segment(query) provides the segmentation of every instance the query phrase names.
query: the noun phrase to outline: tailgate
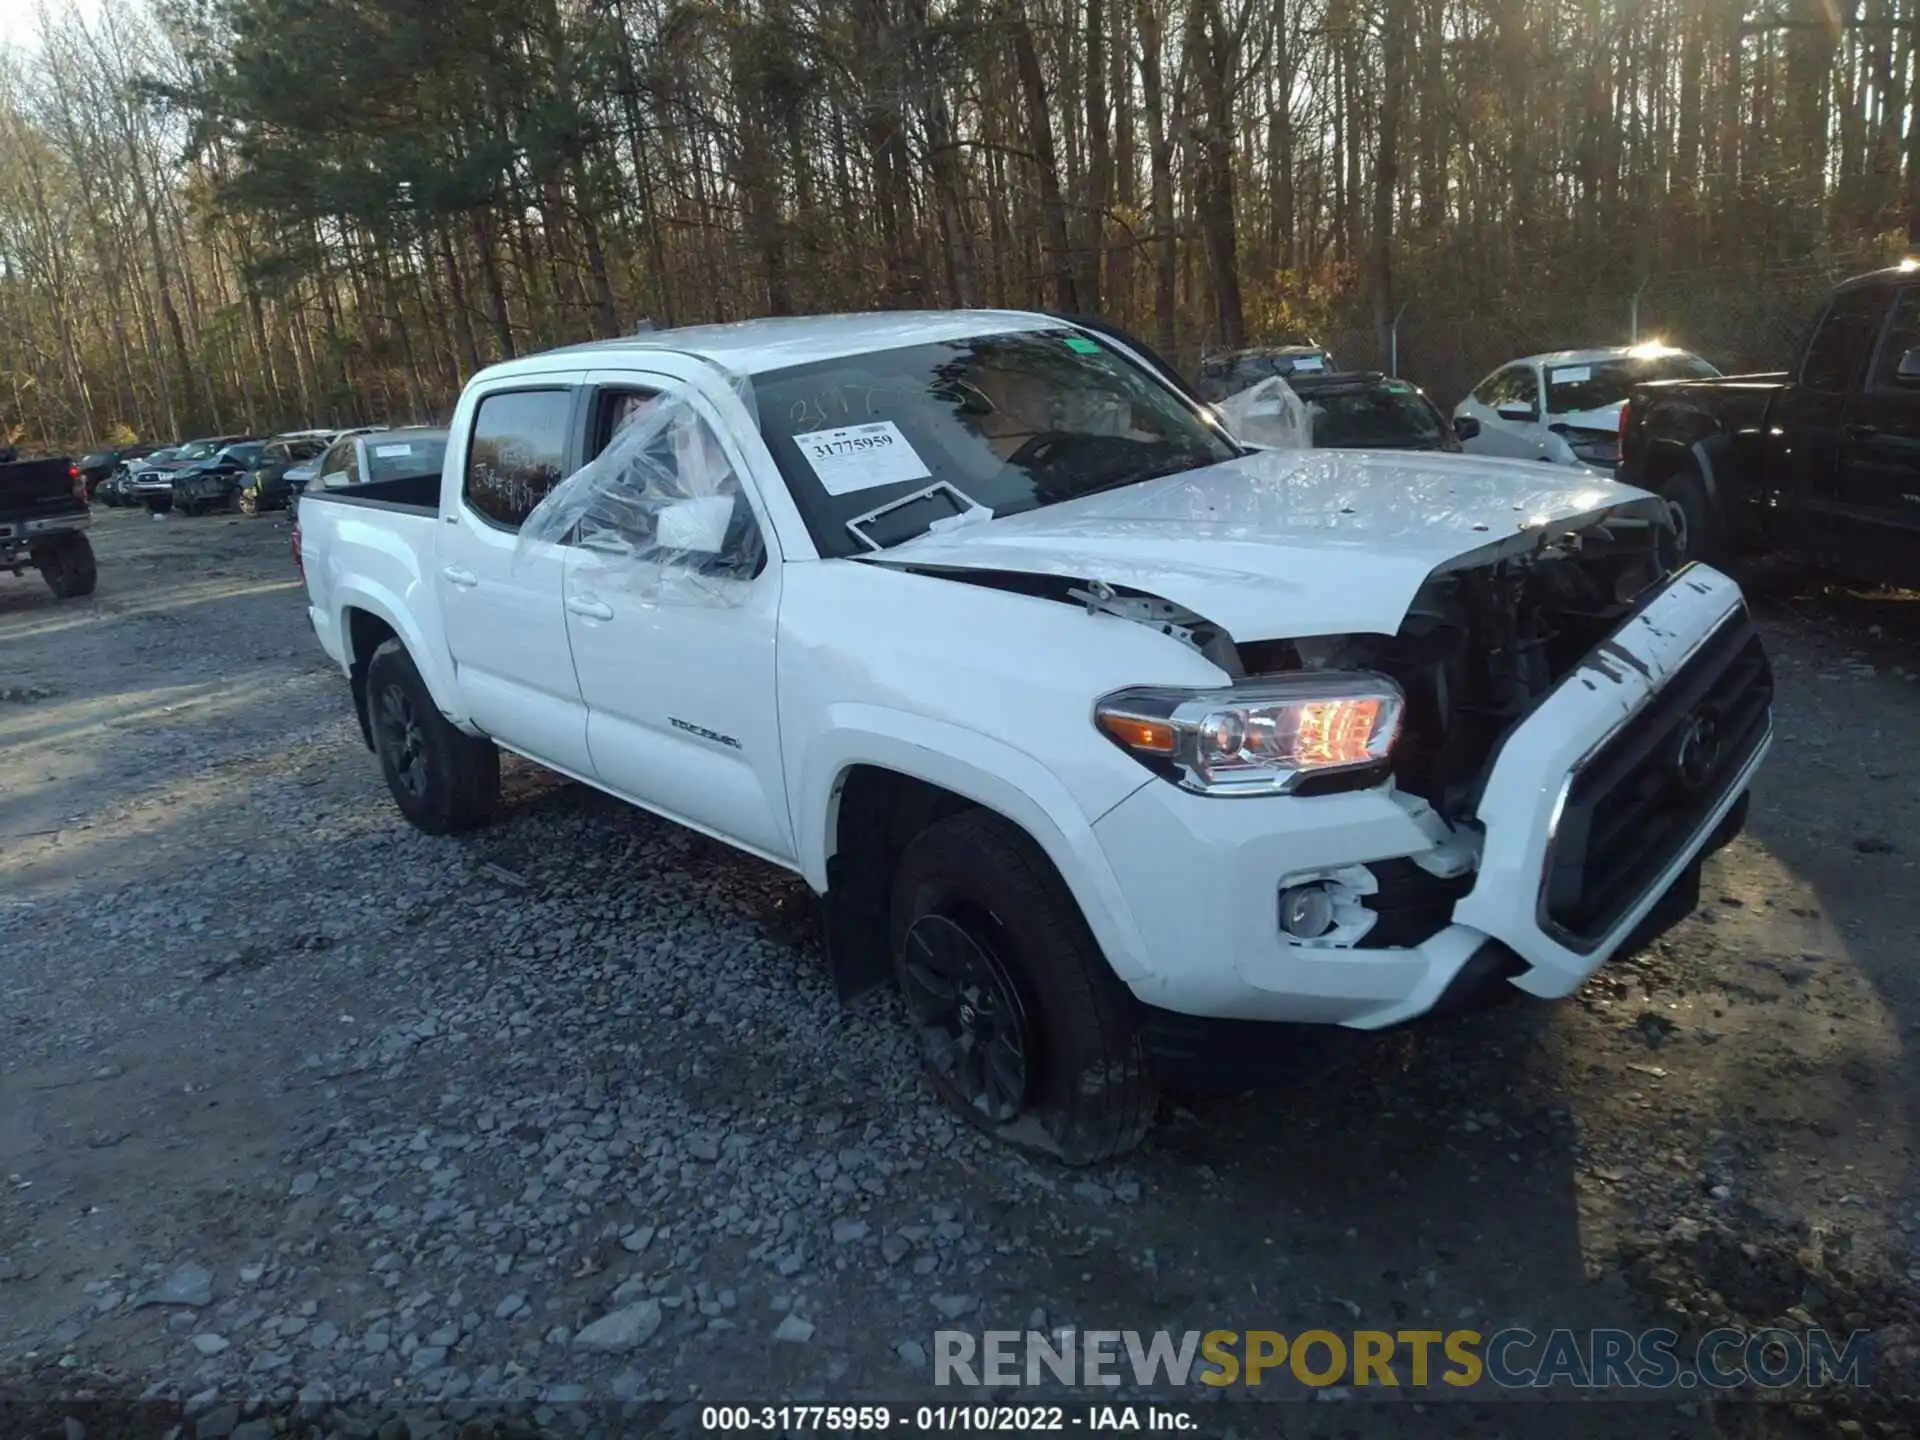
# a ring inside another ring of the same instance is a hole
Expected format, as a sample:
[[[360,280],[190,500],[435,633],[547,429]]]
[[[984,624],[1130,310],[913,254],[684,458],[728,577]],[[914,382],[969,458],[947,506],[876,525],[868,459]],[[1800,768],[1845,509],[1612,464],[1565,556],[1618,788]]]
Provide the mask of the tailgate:
[[[73,493],[74,480],[69,462],[64,457],[0,465],[0,529],[11,530],[31,523],[64,515],[86,513],[86,507]]]

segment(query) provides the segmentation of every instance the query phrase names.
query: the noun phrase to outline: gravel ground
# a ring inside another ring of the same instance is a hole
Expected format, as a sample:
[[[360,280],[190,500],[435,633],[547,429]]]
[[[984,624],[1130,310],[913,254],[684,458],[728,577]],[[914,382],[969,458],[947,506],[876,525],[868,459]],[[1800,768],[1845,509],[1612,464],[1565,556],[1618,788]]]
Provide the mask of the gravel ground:
[[[948,1118],[921,1083],[891,999],[836,1006],[793,879],[531,767],[509,763],[504,817],[475,836],[431,840],[401,822],[352,723],[344,684],[312,642],[282,518],[181,520],[99,512],[100,593],[57,604],[32,575],[0,586],[0,1383],[58,1408],[80,1392],[177,1400],[203,1434],[364,1433],[411,1406],[415,1436],[477,1416],[543,1427],[693,1423],[689,1400],[935,1399],[928,1361],[935,1328],[1547,1328],[1812,1322],[1879,1332],[1874,1391],[1795,1406],[1710,1404],[1692,1391],[1630,1406],[1363,1404],[1219,1409],[1221,1428],[1340,1435],[1912,1435],[1920,1431],[1920,1189],[1916,1188],[1920,803],[1920,602],[1814,594],[1775,580],[1761,602],[1780,680],[1779,740],[1746,837],[1711,864],[1702,911],[1646,954],[1612,964],[1577,997],[1384,1036],[1277,1032],[1298,1074],[1252,1094],[1180,1098],[1140,1153],[1098,1171],[1068,1172],[1005,1152]]]

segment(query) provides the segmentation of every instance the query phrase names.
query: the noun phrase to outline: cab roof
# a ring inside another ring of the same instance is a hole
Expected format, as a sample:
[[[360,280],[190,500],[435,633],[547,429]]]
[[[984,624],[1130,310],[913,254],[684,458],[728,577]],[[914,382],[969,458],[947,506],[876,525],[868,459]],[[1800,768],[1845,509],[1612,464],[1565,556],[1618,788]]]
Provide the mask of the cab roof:
[[[489,367],[490,376],[549,369],[556,358],[576,359],[583,364],[662,351],[695,356],[736,374],[755,375],[785,368],[923,344],[1032,330],[1073,328],[1066,321],[1038,313],[1008,310],[952,310],[877,312],[798,317],[778,317],[668,329],[569,346]]]

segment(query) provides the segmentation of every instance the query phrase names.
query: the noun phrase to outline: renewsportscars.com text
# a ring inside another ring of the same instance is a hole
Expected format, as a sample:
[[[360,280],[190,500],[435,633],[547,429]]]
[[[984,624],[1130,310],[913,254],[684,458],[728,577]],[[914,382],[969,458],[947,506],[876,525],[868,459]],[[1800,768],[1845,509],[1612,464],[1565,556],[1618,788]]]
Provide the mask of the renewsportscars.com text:
[[[1717,1329],[1686,1346],[1672,1329],[1554,1329],[1539,1334],[1515,1326],[1489,1334],[1465,1329],[1250,1331],[935,1331],[934,1376],[936,1385],[1206,1387],[1427,1387],[1525,1389],[1816,1388],[1870,1384],[1870,1333],[1858,1330],[1841,1338],[1820,1329]]]

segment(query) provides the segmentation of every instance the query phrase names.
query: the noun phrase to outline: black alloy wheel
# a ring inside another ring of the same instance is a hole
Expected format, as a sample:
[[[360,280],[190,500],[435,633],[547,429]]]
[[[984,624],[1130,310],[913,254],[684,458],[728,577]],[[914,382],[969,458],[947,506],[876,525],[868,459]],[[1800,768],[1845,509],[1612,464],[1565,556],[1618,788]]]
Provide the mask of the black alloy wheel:
[[[964,916],[923,914],[908,930],[902,962],[904,994],[927,1066],[950,1086],[954,1094],[992,1124],[1010,1123],[1025,1107],[1030,1097],[1032,1040],[1025,1005],[983,926],[967,924]]]
[[[425,797],[429,782],[426,755],[426,739],[412,700],[398,684],[389,684],[380,693],[375,722],[380,749],[390,762],[395,783],[416,800]]]

